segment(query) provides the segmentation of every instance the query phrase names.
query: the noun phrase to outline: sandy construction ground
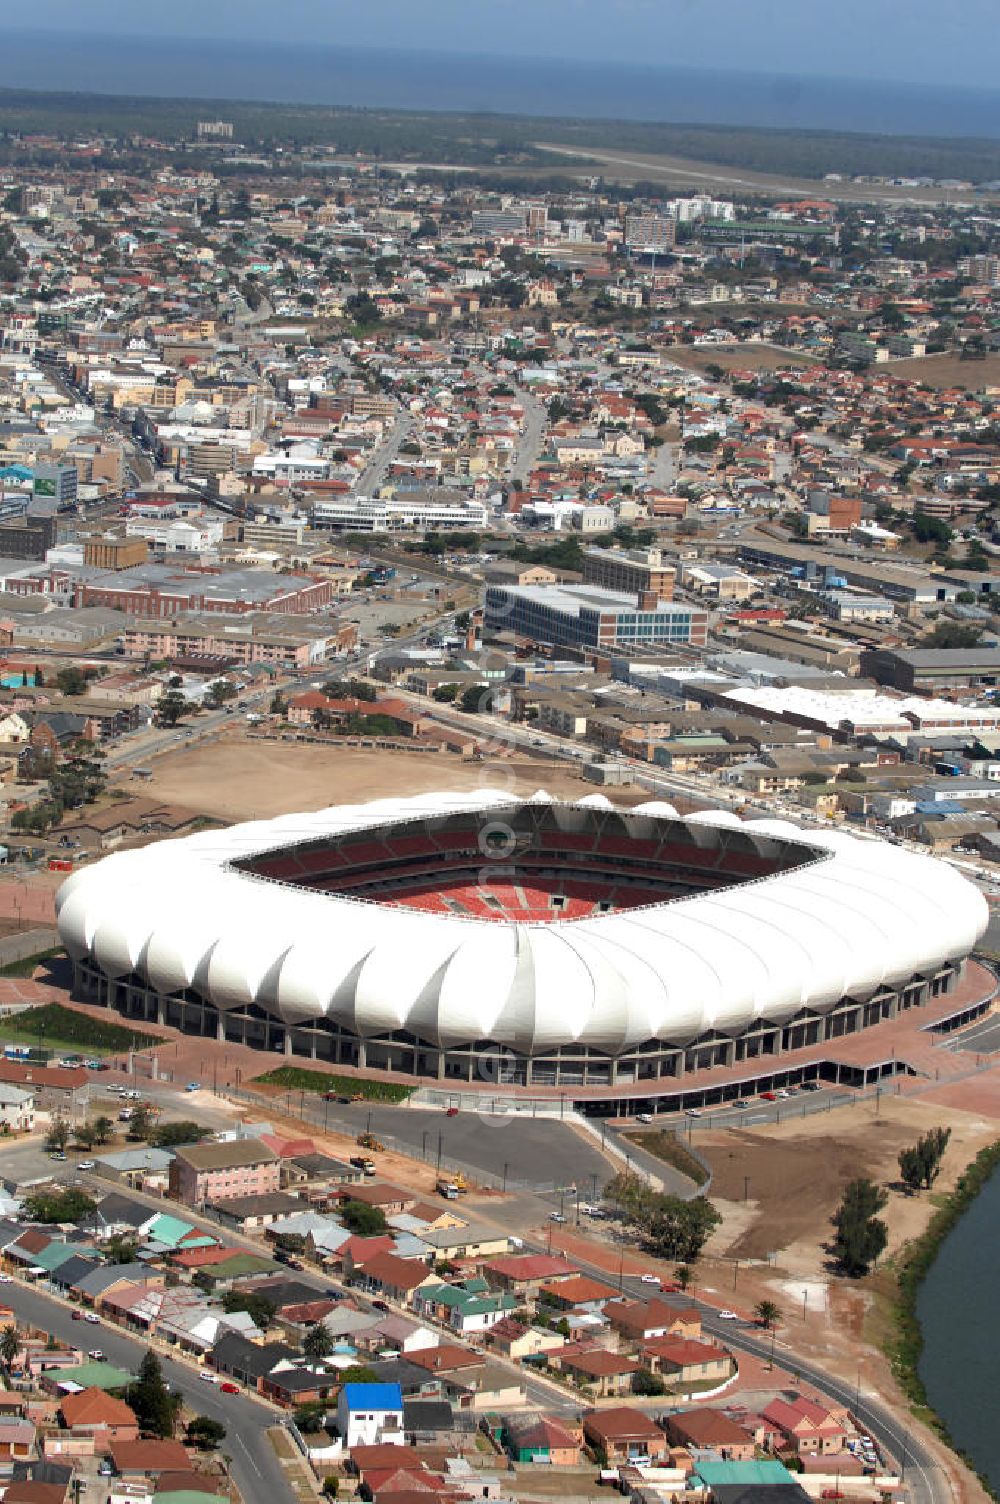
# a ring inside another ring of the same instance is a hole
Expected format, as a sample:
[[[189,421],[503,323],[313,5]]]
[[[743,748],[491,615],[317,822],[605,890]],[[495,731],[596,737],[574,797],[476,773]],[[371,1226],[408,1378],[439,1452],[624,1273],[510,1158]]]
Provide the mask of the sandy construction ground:
[[[387,797],[413,795],[428,791],[502,788],[524,797],[541,788],[566,799],[578,799],[596,789],[563,765],[547,760],[508,759],[465,760],[455,754],[381,751],[307,743],[274,741],[235,736],[164,756],[153,761],[153,776],[143,785],[143,795],[228,820],[267,818],[290,812]],[[650,796],[634,789],[619,791],[624,804]],[[600,790],[614,799],[619,792]]]
[[[932,355],[893,361],[873,369],[878,372],[923,384],[938,389],[954,387],[975,391],[988,386],[1000,385],[1000,354],[993,353],[980,360],[962,360],[957,354],[941,353]]]
[[[792,367],[805,368],[821,363],[819,357],[802,352],[762,343],[744,342],[731,345],[707,345],[695,346],[682,344],[666,347],[663,358],[687,369],[702,372],[712,365],[720,366],[726,372],[734,369],[769,372]]]
[[[877,1109],[873,1099],[751,1130],[713,1131],[695,1136],[695,1143],[714,1167],[711,1198],[726,1215],[726,1223],[713,1238],[713,1250],[730,1258],[765,1259],[776,1254],[783,1268],[805,1277],[820,1277],[826,1260],[824,1245],[830,1235],[829,1221],[846,1183],[864,1174],[890,1188],[898,1183],[898,1153],[934,1125],[950,1126],[952,1135],[936,1189],[947,1190],[976,1152],[999,1135],[996,1121],[972,1111],[962,1111],[934,1102],[883,1095]],[[890,1252],[922,1230],[931,1208],[928,1196],[907,1196],[902,1190],[890,1189],[890,1201],[883,1215],[890,1229]]]

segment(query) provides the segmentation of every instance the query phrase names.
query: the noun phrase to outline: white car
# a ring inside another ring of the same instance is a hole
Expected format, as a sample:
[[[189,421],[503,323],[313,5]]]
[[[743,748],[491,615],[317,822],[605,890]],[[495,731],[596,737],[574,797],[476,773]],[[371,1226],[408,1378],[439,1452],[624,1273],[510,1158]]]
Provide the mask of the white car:
[[[686,1109],[686,1115],[690,1117],[701,1117],[703,1109],[696,1107],[690,1107]]]
[[[95,1161],[88,1159],[78,1161],[76,1169],[86,1171],[95,1169]]]
[[[0,1284],[7,1284],[13,1282],[13,1277],[5,1273],[0,1273]]]
[[[653,1118],[651,1114],[645,1113],[636,1116],[636,1122],[640,1124],[652,1124]]]
[[[199,1378],[203,1381],[213,1384],[217,1384],[220,1382],[218,1374],[212,1371],[206,1370],[199,1370]]]
[[[86,1312],[84,1318],[87,1323],[92,1324],[100,1324],[100,1318],[95,1312]]]
[[[660,1286],[661,1280],[659,1276],[649,1273],[644,1273],[640,1278],[642,1283],[650,1285]]]
[[[735,1311],[728,1309],[723,1309],[718,1312],[718,1318],[724,1320],[738,1320],[740,1319],[739,1315]]]

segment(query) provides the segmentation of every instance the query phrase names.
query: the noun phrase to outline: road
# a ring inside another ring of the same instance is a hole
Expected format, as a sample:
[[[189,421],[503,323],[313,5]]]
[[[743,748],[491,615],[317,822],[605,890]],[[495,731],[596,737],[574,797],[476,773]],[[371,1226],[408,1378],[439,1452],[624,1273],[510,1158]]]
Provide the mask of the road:
[[[358,477],[352,492],[357,495],[368,495],[374,493],[385,479],[389,466],[398,455],[401,445],[413,434],[414,421],[409,415],[401,414],[382,443],[376,447],[368,464]]]
[[[223,1423],[228,1430],[223,1449],[231,1458],[232,1476],[248,1504],[295,1504],[295,1496],[265,1434],[268,1427],[281,1422],[269,1407],[245,1395],[222,1395],[216,1386],[199,1380],[191,1368],[160,1354],[164,1377],[173,1392],[180,1393],[189,1408]],[[90,1339],[113,1365],[135,1372],[148,1345],[105,1323],[95,1327],[73,1322],[70,1310],[62,1303],[16,1282],[4,1286],[3,1299],[19,1318],[73,1346]]]
[[[547,431],[548,417],[545,405],[538,399],[522,390],[520,399],[525,409],[525,425],[518,439],[516,454],[508,473],[508,481],[526,481],[534,468],[542,451]]]
[[[913,1504],[951,1504],[952,1492],[946,1475],[921,1440],[881,1402],[863,1393],[859,1382],[849,1384],[799,1356],[788,1339],[775,1345],[774,1360],[784,1370],[809,1383],[817,1392],[846,1407],[884,1451],[895,1460],[904,1473]],[[720,1320],[717,1308],[687,1294],[663,1294],[664,1302],[677,1307],[697,1306],[706,1336],[769,1363],[773,1355],[771,1338],[757,1334],[760,1330],[746,1321]],[[649,1298],[650,1288],[637,1276],[625,1276],[616,1281],[625,1294],[638,1298]],[[587,1262],[574,1253],[574,1258],[587,1274],[606,1284],[610,1281],[607,1269]],[[666,1408],[662,1399],[651,1401],[632,1400],[637,1407],[662,1411]],[[535,1243],[535,1251],[543,1252],[542,1245]]]

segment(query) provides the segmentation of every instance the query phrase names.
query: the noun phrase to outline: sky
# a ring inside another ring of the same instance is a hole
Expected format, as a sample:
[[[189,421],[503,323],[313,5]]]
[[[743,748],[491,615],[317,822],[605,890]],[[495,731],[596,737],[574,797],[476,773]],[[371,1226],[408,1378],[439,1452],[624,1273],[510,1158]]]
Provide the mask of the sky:
[[[181,39],[214,38],[414,49],[441,53],[492,52],[509,56],[643,63],[653,65],[995,88],[1000,77],[1000,29],[997,0],[789,0],[172,0],[171,6],[146,6],[125,0],[36,0],[18,12],[18,30],[157,36]]]

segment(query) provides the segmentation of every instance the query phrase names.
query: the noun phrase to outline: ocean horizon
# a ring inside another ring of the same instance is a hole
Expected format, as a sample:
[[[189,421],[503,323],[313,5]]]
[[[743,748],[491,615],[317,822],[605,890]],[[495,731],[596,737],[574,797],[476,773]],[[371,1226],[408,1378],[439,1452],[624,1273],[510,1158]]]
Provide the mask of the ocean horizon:
[[[784,129],[849,131],[890,135],[1000,138],[1000,91],[858,80],[639,65],[347,47],[220,40],[186,40],[0,30],[6,86],[26,90],[446,112],[468,112]]]

